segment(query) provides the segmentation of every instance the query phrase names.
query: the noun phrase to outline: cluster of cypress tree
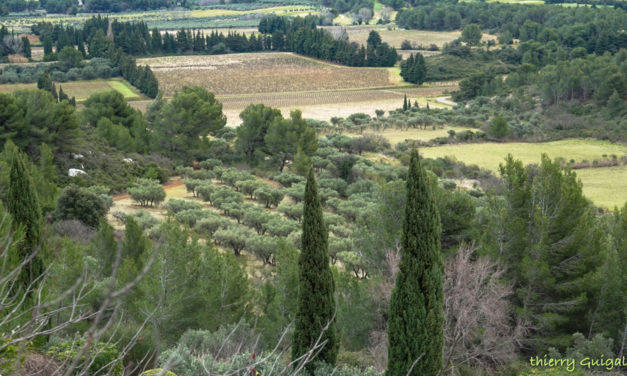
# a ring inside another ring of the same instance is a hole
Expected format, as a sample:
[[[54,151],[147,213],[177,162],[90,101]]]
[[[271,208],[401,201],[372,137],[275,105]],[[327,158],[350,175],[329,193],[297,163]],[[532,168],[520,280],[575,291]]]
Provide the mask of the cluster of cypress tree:
[[[400,64],[401,72],[400,74],[404,81],[413,83],[417,84],[421,84],[426,80],[427,70],[424,58],[420,53],[415,54],[417,55],[411,54],[409,58]]]
[[[396,63],[398,56],[395,49],[382,41],[378,33],[373,30],[369,36],[367,46],[336,39],[326,30],[316,28],[319,18],[314,16],[291,18],[272,15],[262,18],[259,25],[259,31],[264,34],[272,34],[272,49],[289,51],[312,57],[331,61],[348,66],[368,66],[372,67],[387,66],[392,66]]]
[[[76,102],[75,97],[70,98],[63,90],[61,86],[59,87],[59,91],[57,92],[55,84],[52,81],[48,72],[46,72],[38,78],[37,84],[37,88],[43,90],[50,92],[57,101],[60,102],[66,99],[72,106],[76,107]]]
[[[94,55],[91,50],[106,51],[107,42],[102,40],[107,36],[115,46],[128,55],[137,56],[152,54],[203,53],[254,52],[268,50],[293,52],[350,66],[393,66],[399,58],[394,48],[383,42],[377,32],[372,31],[366,46],[334,39],[328,31],[316,28],[320,21],[320,17],[312,16],[291,18],[271,15],[260,19],[259,31],[261,35],[252,35],[248,38],[244,33],[230,32],[226,34],[214,32],[208,35],[184,28],[175,33],[162,33],[156,28],[149,30],[144,22],[128,22],[110,21],[99,16],[88,20],[82,30],[57,26],[47,23],[39,23],[33,27],[33,32],[43,36],[45,53],[52,53],[52,47],[55,43],[58,50],[67,45],[76,45],[84,53],[84,41],[89,44],[90,55]]]

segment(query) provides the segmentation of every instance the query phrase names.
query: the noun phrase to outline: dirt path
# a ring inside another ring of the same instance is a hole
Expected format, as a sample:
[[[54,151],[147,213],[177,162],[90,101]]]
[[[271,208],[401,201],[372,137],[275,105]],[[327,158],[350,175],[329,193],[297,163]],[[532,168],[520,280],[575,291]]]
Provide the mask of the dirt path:
[[[180,177],[174,177],[167,183],[163,185],[162,185],[164,189],[165,190],[179,186],[183,185],[183,183]],[[131,197],[130,194],[124,194],[113,197],[113,202],[118,201],[126,199]]]

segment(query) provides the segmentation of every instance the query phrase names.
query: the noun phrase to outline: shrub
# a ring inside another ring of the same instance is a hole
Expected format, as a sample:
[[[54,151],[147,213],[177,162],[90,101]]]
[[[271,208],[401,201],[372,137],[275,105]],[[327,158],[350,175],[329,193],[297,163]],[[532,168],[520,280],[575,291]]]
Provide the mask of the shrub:
[[[212,202],[211,199],[211,194],[218,188],[210,183],[204,183],[199,185],[196,188],[196,192],[199,197],[204,201]]]
[[[296,221],[301,222],[303,214],[303,203],[297,204],[282,204],[277,207],[277,210],[284,215],[289,218]]]
[[[63,190],[57,202],[57,206],[53,215],[54,221],[77,219],[89,227],[96,228],[101,220],[105,217],[107,210],[105,203],[99,196],[85,189],[75,185],[71,185]]]
[[[269,236],[262,236],[258,235],[249,238],[246,240],[246,244],[245,246],[247,251],[253,254],[261,260],[265,264],[271,265],[275,265],[274,252],[277,247],[277,238]]]
[[[89,357],[85,356],[81,357],[75,372],[73,375],[77,374],[83,368],[83,364],[86,360],[90,362],[88,369],[90,374],[109,374],[113,376],[122,376],[123,367],[119,352],[113,344],[99,342],[89,347]],[[71,362],[77,357],[79,352],[85,344],[84,338],[76,340],[65,341],[53,346],[48,349],[47,354],[51,356],[56,360],[60,362]]]
[[[211,211],[200,209],[188,209],[180,212],[175,215],[176,219],[181,222],[191,227],[195,226],[197,221],[203,218],[209,217],[212,213]]]
[[[217,243],[222,246],[231,248],[234,252],[236,256],[241,255],[241,251],[245,249],[247,239],[255,236],[253,231],[243,226],[235,225],[226,228],[221,228],[215,231],[213,239]]]
[[[290,187],[294,184],[296,183],[305,182],[305,178],[302,176],[295,174],[287,172],[283,172],[279,174],[273,177],[274,178],[272,179],[277,181],[285,187]],[[313,157],[312,158],[315,158],[322,159],[318,157]],[[312,160],[313,163],[313,159]]]
[[[171,211],[175,214],[185,210],[196,209],[202,209],[202,205],[196,202],[187,200],[177,199],[170,199],[164,206],[164,208]]]
[[[128,189],[132,199],[139,203],[140,206],[153,206],[163,201],[166,196],[165,191],[158,181],[153,179],[138,178],[133,187]]]
[[[202,168],[206,170],[212,170],[216,167],[224,165],[223,164],[221,160],[211,158],[200,162],[199,165]]]
[[[225,228],[232,224],[230,220],[219,215],[212,215],[201,219],[196,223],[195,230],[203,234],[213,237],[213,235],[217,230],[221,228]]]
[[[281,190],[268,187],[262,187],[254,190],[254,195],[259,202],[265,205],[266,208],[270,208],[272,206],[278,206],[283,199],[285,193]]]

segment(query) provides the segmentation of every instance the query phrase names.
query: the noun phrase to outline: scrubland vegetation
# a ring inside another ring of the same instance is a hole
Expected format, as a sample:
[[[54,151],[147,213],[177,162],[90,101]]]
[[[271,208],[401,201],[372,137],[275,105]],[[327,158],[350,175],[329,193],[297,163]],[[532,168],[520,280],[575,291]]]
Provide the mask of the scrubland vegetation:
[[[627,328],[627,198],[624,187],[627,183],[627,42],[621,28],[627,17],[619,2],[575,8],[556,5],[437,1],[275,1],[227,3],[150,1],[11,1],[0,6],[1,25],[28,24],[33,35],[24,36],[2,27],[0,44],[0,375],[275,375],[316,376],[495,375],[502,376],[623,374]],[[253,29],[218,31],[202,28],[223,22],[257,27]],[[536,359],[572,359],[573,365],[539,366]],[[31,42],[43,47],[43,62],[33,62]],[[329,25],[337,16],[356,25],[342,27]],[[95,17],[83,12],[115,12],[116,16]],[[68,14],[43,18],[40,9]]]

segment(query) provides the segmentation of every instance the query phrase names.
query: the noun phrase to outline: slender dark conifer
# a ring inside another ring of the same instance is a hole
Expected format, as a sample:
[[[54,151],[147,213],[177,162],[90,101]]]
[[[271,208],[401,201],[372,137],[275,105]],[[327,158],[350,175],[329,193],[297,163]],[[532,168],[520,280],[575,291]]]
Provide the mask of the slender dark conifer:
[[[295,320],[295,330],[293,338],[292,359],[296,360],[311,350],[324,330],[319,344],[326,343],[314,360],[322,361],[335,366],[339,345],[335,324],[335,307],[334,292],[335,288],[328,250],[328,231],[323,221],[322,207],[319,199],[316,181],[312,168],[308,174],[304,198],[302,248],[299,260],[299,287],[298,308]],[[312,370],[312,364],[308,363],[307,369]]]
[[[411,369],[410,375],[436,376],[442,367],[443,331],[444,318],[443,309],[443,264],[440,247],[441,226],[438,211],[428,184],[425,171],[420,164],[418,152],[414,150],[411,156],[407,182],[407,199],[403,229],[401,258],[395,288],[391,297],[388,324],[388,363],[387,376],[406,376]]]

